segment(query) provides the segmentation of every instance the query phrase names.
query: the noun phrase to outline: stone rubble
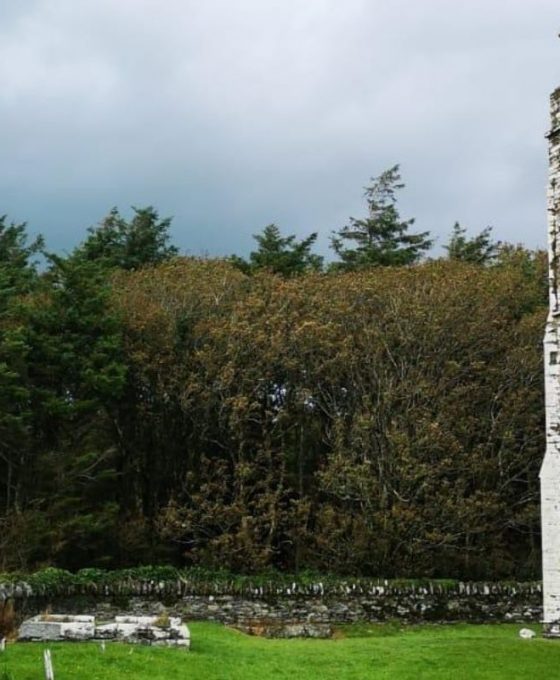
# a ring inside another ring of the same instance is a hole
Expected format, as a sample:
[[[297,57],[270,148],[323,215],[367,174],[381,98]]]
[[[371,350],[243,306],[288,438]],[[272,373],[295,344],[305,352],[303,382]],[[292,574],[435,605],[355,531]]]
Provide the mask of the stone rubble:
[[[283,623],[276,621],[259,621],[249,622],[245,622],[236,624],[235,628],[247,634],[252,635],[269,638],[289,639],[294,638],[307,638],[324,639],[331,638],[334,632],[331,625],[324,623],[315,623],[311,622],[301,623]]]

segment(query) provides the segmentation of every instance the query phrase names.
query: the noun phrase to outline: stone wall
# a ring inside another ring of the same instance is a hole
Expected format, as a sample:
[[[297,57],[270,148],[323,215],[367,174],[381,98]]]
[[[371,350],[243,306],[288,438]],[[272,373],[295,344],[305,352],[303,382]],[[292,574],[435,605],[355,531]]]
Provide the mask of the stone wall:
[[[215,621],[247,628],[257,625],[299,624],[303,623],[330,624],[400,620],[408,622],[539,622],[542,617],[542,591],[540,583],[514,584],[459,583],[452,586],[433,584],[414,586],[379,585],[367,590],[347,587],[345,592],[321,591],[320,587],[300,589],[289,589],[276,593],[260,591],[257,587],[252,593],[238,594],[203,594],[175,592],[162,584],[151,584],[143,589],[147,592],[125,593],[118,589],[114,592],[96,592],[86,589],[82,592],[60,592],[54,596],[31,592],[24,587],[0,588],[0,601],[10,599],[14,604],[19,619],[40,613],[48,608],[58,614],[91,614],[100,619],[108,619],[118,615],[154,615],[166,611],[187,621],[198,620]]]

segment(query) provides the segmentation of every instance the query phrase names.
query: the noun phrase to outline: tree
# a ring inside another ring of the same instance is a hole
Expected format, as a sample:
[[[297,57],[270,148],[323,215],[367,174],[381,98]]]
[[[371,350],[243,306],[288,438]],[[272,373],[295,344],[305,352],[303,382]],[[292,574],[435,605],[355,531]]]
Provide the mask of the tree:
[[[0,510],[8,513],[19,506],[20,482],[25,473],[23,467],[26,460],[29,442],[31,416],[30,407],[30,392],[27,377],[27,367],[29,348],[26,336],[26,325],[21,313],[22,300],[34,287],[38,279],[33,256],[42,251],[44,241],[40,236],[29,243],[25,224],[8,223],[5,215],[0,217],[0,478],[3,482],[0,491]]]
[[[117,479],[118,452],[114,444],[114,415],[126,381],[127,368],[122,351],[121,324],[118,315],[108,307],[111,284],[105,267],[101,262],[49,256],[50,267],[43,275],[35,292],[26,299],[23,312],[28,350],[26,359],[29,399],[31,410],[31,453],[20,467],[23,476],[22,513],[28,531],[42,536],[42,542],[34,546],[33,559],[41,561],[55,560],[73,567],[86,563],[104,565],[115,555],[115,538],[118,534],[119,518]]]
[[[341,275],[282,278],[265,272],[250,278],[224,261],[176,258],[153,267],[109,272],[101,262],[68,258],[55,261],[6,319],[1,331],[17,330],[1,359],[12,373],[0,375],[0,570],[49,564],[72,568],[172,561],[238,570],[303,569],[369,575],[477,578],[532,577],[539,571],[538,474],[543,448],[542,324],[548,310],[542,289],[547,269],[544,258],[515,250],[488,267],[441,259],[413,267],[382,267]],[[19,425],[1,416],[23,415]]]
[[[477,236],[470,238],[466,237],[466,229],[456,222],[453,227],[453,231],[448,244],[443,247],[447,250],[449,260],[459,260],[475,264],[483,265],[491,263],[497,257],[501,243],[492,241],[491,237],[492,227],[487,227],[480,232]]]
[[[42,252],[44,244],[43,237],[39,236],[29,243],[25,224],[7,223],[7,216],[3,214],[0,218],[0,289],[3,300],[11,292],[28,288],[36,273],[35,264],[31,258],[37,254]]]
[[[121,216],[117,208],[113,208],[97,227],[88,228],[89,237],[75,250],[74,255],[80,259],[100,261],[107,266],[131,270],[159,263],[177,255],[177,247],[169,245],[169,230],[171,223],[171,218],[160,219],[158,213],[152,206],[144,208],[133,207],[134,215],[129,222]]]
[[[279,228],[273,223],[264,228],[261,234],[257,234],[253,236],[258,244],[258,249],[250,253],[248,261],[236,256],[231,257],[231,261],[239,268],[246,273],[251,273],[257,270],[266,269],[282,276],[287,277],[299,275],[309,271],[319,271],[322,267],[323,258],[310,251],[317,238],[317,232],[298,242],[295,235],[282,236]]]
[[[368,575],[475,578],[534,577],[539,568],[538,471],[543,451],[542,329],[547,310],[546,253],[504,244],[490,267],[444,258],[413,266],[371,268],[338,276],[292,275],[295,269],[283,269],[287,279],[264,270],[251,278],[221,259],[174,258],[146,268],[110,258],[127,252],[106,248],[97,256],[48,257],[46,269],[38,275],[24,225],[6,225],[0,232],[0,569],[29,569],[46,563],[69,568],[175,561],[237,570],[304,569]],[[269,228],[277,253],[298,246]]]
[[[368,217],[363,219],[350,218],[350,224],[333,233],[330,244],[341,260],[334,264],[334,268],[340,270],[356,270],[379,266],[398,266],[414,264],[421,258],[422,254],[430,248],[433,242],[429,237],[429,231],[409,235],[408,230],[415,219],[401,220],[396,204],[396,193],[405,186],[401,181],[399,165],[395,165],[377,177],[371,179],[371,183],[364,192],[368,208]]]

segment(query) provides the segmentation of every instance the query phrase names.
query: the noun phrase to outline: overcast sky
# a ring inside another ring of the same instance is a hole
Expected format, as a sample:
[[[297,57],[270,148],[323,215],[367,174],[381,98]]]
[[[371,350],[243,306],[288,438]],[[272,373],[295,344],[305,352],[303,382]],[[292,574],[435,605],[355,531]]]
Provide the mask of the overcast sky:
[[[442,246],[456,219],[474,233],[491,224],[497,238],[536,246],[545,244],[546,141],[549,92],[560,84],[559,0],[163,0],[0,0],[0,212],[45,234],[51,249],[70,249],[115,205],[127,214],[130,205],[154,205],[163,216],[173,216],[173,241],[189,253],[217,255],[248,252],[253,242],[251,235],[273,221],[286,233],[320,232],[320,249],[326,252],[330,231],[364,214],[363,185],[386,168],[400,162],[406,186],[399,201],[402,217],[416,217],[418,230],[430,230]]]

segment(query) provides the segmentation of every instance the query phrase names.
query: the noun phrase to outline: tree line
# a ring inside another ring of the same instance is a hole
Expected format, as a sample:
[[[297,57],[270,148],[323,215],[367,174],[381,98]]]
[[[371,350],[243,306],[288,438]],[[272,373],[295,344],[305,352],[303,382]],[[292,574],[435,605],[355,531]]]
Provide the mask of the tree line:
[[[203,259],[181,256],[169,240],[170,222],[151,208],[136,209],[128,221],[115,208],[68,256],[49,254],[42,239],[30,240],[25,226],[0,219],[0,569],[115,567],[161,563],[226,567],[238,572],[310,570],[368,576],[421,576],[474,578],[537,577],[539,568],[538,470],[544,449],[541,339],[547,301],[546,254],[492,241],[490,228],[471,238],[456,224],[442,258],[425,259],[432,242],[429,233],[409,233],[413,223],[400,217],[395,197],[402,184],[397,166],[376,177],[366,191],[368,217],[352,220],[331,240],[339,259],[328,267],[311,251],[317,235],[299,241],[271,225],[256,237],[257,249],[246,258]],[[41,252],[47,263],[39,269],[35,260]]]
[[[330,244],[337,259],[325,266],[324,258],[311,251],[319,235],[316,231],[300,241],[295,235],[283,236],[278,226],[274,224],[267,225],[260,234],[253,235],[258,247],[246,258],[234,255],[229,258],[230,262],[248,274],[264,269],[285,277],[296,276],[304,273],[321,271],[340,272],[357,271],[383,266],[403,266],[417,264],[433,246],[434,241],[428,232],[410,233],[410,228],[414,225],[415,219],[402,220],[397,207],[397,194],[405,186],[401,178],[399,166],[395,165],[371,180],[364,192],[368,215],[360,219],[350,217],[348,224],[331,235]],[[456,221],[447,243],[443,246],[449,258],[477,264],[489,264],[496,256],[503,244],[492,240],[492,227],[486,227],[475,237],[468,237],[466,230]]]

